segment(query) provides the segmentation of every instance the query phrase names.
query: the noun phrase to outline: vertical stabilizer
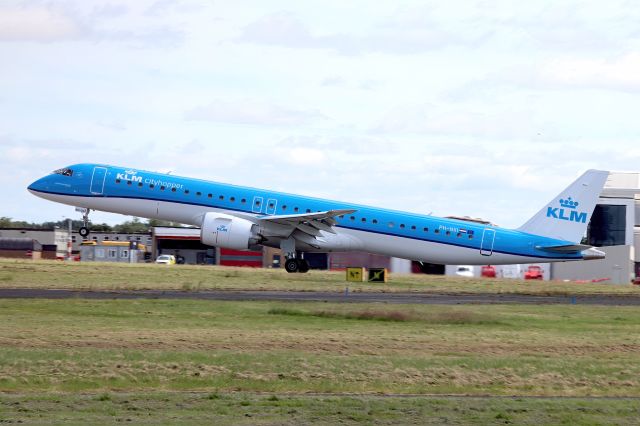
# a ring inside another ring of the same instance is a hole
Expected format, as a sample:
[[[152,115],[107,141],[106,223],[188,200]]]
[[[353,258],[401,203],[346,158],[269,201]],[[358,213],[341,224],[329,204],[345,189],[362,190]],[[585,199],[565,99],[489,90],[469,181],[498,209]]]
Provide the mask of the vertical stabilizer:
[[[585,233],[602,190],[609,175],[608,171],[590,170],[585,173],[522,226],[519,231],[567,241],[579,244]]]

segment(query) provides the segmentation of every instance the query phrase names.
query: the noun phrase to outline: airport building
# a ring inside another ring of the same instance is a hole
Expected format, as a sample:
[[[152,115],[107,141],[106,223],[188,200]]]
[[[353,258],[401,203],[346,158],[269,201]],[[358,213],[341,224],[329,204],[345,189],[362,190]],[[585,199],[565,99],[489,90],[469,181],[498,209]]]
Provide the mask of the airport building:
[[[42,246],[38,241],[30,238],[0,238],[0,258],[27,259],[37,260],[41,259],[52,258],[50,255],[51,251]],[[53,259],[55,259],[55,251],[53,251]]]
[[[67,257],[68,249],[68,243],[71,236],[72,255],[77,256],[80,254],[82,241],[91,241],[97,243],[101,243],[107,241],[120,241],[124,242],[135,241],[148,247],[151,243],[151,233],[134,233],[94,232],[90,234],[88,239],[83,240],[77,230],[72,232],[70,236],[68,229],[64,228],[45,229],[23,228],[0,228],[0,238],[26,238],[35,240],[42,245],[44,251],[49,252],[52,250],[56,253],[52,256],[48,254],[42,257],[49,258],[57,258],[62,259]]]
[[[88,241],[81,244],[80,251],[80,261],[87,262],[93,261],[97,262],[120,263],[145,263],[145,258],[146,248],[144,244],[140,244],[134,241],[107,241],[99,243]]]
[[[5,239],[27,239],[36,241],[40,245],[47,248],[47,250],[50,254],[53,249],[54,253],[53,258],[60,257],[65,257],[67,253],[67,246],[69,238],[69,234],[68,230],[58,228],[48,230],[28,228],[0,228],[0,238]]]

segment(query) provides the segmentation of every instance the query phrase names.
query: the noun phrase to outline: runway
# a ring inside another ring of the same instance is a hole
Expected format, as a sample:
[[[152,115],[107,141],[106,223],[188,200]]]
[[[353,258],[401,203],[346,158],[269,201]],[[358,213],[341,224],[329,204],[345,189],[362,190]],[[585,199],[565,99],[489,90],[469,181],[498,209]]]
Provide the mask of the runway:
[[[595,295],[537,296],[532,295],[483,293],[477,294],[433,294],[417,293],[329,292],[259,291],[186,291],[170,290],[102,291],[39,289],[6,289],[0,289],[0,299],[83,299],[98,300],[121,299],[185,299],[231,301],[271,301],[353,303],[419,304],[446,305],[458,305],[475,304],[479,305],[502,304],[522,304],[541,305],[548,304],[624,306],[640,306],[640,296]]]

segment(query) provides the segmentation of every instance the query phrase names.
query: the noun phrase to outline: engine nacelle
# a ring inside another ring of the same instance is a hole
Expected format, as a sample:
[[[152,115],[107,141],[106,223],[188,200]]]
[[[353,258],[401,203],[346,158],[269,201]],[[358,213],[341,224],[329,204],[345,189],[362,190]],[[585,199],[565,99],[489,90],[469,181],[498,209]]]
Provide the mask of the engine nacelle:
[[[201,242],[206,245],[236,250],[247,250],[249,247],[259,243],[260,238],[258,232],[259,226],[247,220],[224,214],[211,212],[205,215],[201,228]]]

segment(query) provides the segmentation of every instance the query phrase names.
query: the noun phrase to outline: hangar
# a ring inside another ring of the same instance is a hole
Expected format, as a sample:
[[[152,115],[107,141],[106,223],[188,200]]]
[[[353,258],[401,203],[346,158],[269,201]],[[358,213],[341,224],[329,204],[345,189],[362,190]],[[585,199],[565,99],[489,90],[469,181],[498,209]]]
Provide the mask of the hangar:
[[[585,243],[598,247],[607,254],[606,259],[590,261],[551,264],[551,279],[558,280],[599,280],[619,284],[629,283],[634,277],[640,276],[640,173],[611,172],[596,207],[585,238]]]

